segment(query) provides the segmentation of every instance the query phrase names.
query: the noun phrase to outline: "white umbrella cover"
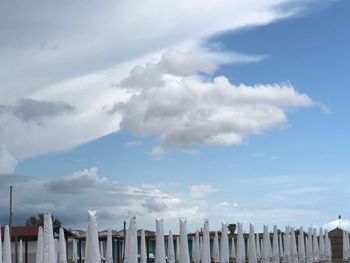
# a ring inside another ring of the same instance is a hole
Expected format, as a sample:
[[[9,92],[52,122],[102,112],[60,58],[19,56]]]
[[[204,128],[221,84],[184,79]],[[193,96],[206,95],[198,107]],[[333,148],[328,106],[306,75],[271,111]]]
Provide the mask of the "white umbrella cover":
[[[197,229],[195,236],[195,246],[193,258],[194,263],[199,263],[200,261],[200,242],[199,233]]]
[[[10,239],[9,228],[7,224],[4,229],[4,236],[3,253],[3,263],[12,263],[11,247],[11,243]]]
[[[319,257],[320,261],[324,261],[325,259],[325,243],[323,234],[323,230],[321,227],[319,230]]]
[[[265,263],[269,263],[270,261],[270,239],[268,230],[268,226],[266,225],[264,225],[263,228],[263,238],[262,255],[262,262]]]
[[[44,219],[43,240],[43,262],[46,263],[56,263],[57,257],[57,255],[55,251],[55,247],[53,235],[52,217],[50,213],[51,212],[46,211],[44,214]]]
[[[306,242],[306,262],[309,263],[313,263],[313,252],[312,235],[312,229],[313,228],[309,227],[308,232],[308,234]]]
[[[41,226],[40,226],[38,230],[37,242],[36,255],[36,263],[43,263],[43,230]]]
[[[305,243],[304,232],[303,227],[300,227],[299,231],[298,242],[298,250],[299,262],[304,263],[306,258],[305,257]]]
[[[175,258],[174,247],[173,236],[171,231],[169,231],[168,242],[168,262],[171,263],[175,263]],[[142,263],[146,263],[148,262],[144,262]]]
[[[176,260],[179,260],[180,256],[180,239],[178,235],[176,238]]]
[[[230,256],[231,258],[235,258],[236,256],[236,251],[234,238],[231,238],[231,245]]]
[[[295,232],[294,228],[291,228],[291,255],[290,260],[291,258],[291,263],[298,263],[298,257],[297,246],[296,241]]]
[[[279,234],[279,251],[280,257],[283,257],[284,255],[283,244],[282,240],[282,236],[283,235]]]
[[[186,220],[185,218],[181,218],[179,219],[180,223],[180,252],[179,263],[190,263],[188,247],[188,240],[187,233]]]
[[[229,263],[229,245],[227,229],[228,229],[227,224],[222,223],[221,241],[220,252],[220,263]]]
[[[19,244],[18,259],[18,263],[23,263],[23,243],[21,238]]]
[[[137,217],[132,217],[130,220],[128,232],[128,247],[127,262],[130,263],[138,263],[137,252],[138,254],[137,237],[136,218]]]
[[[319,248],[317,236],[316,229],[313,229],[313,250],[314,262],[318,262],[319,260]]]
[[[290,263],[291,261],[291,240],[290,231],[290,227],[286,227],[284,238],[284,260],[283,258],[284,263]]]
[[[140,263],[147,263],[147,258],[146,243],[145,232],[143,228],[141,231],[141,239],[140,256]],[[111,263],[113,262],[112,260]]]
[[[164,263],[166,262],[165,253],[164,234],[163,229],[163,219],[156,218],[156,246],[155,263]]]
[[[250,223],[249,240],[248,238],[249,246],[248,257],[249,263],[257,263],[256,247],[255,240],[254,226],[251,224]]]
[[[209,224],[207,218],[204,222],[203,233],[203,242],[202,247],[203,245],[202,252],[202,258],[201,263],[209,263],[211,262],[210,249],[210,245],[209,228]]]
[[[96,218],[96,211],[90,211],[89,209],[88,214],[88,224],[86,236],[85,253],[84,263],[96,263],[101,261],[100,253],[98,239],[97,225]]]
[[[257,233],[256,236],[256,248],[257,258],[259,262],[261,258],[261,253],[260,242],[259,233]]]
[[[108,227],[107,234],[107,238],[106,249],[105,262],[108,263],[113,263],[113,257],[112,244],[113,246],[112,241],[113,243],[112,238],[112,230],[109,228]]]
[[[77,251],[77,242],[74,238],[72,241],[72,259],[73,263],[77,263],[78,262]]]
[[[236,263],[245,263],[245,247],[243,233],[243,224],[239,223],[238,222],[237,240],[237,244],[236,259]]]
[[[213,252],[212,258],[213,256],[213,261],[216,263],[220,261],[219,250],[219,243],[218,234],[216,230],[215,232],[213,244],[213,249],[212,254]]]
[[[58,253],[59,263],[67,263],[66,245],[66,239],[65,241],[64,231],[62,227],[61,227],[59,231],[59,246]]]
[[[278,238],[278,230],[276,225],[275,224],[273,229],[273,233],[272,256],[272,262],[275,263],[279,263],[280,261],[279,249]]]

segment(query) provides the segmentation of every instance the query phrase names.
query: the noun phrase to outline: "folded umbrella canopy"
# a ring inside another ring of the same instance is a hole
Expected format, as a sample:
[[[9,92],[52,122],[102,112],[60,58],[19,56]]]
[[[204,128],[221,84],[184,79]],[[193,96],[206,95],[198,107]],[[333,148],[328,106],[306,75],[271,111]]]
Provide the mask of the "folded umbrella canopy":
[[[222,224],[221,240],[220,245],[221,243],[220,250],[220,263],[229,263],[229,245],[227,229],[228,229],[227,224],[223,223]]]
[[[3,263],[12,263],[11,248],[11,241],[10,239],[9,228],[7,224],[4,229],[4,236],[3,253]]]
[[[203,232],[202,257],[201,263],[209,263],[211,262],[210,249],[210,245],[209,228],[209,224],[207,218],[204,222]]]
[[[319,230],[319,257],[320,261],[325,261],[325,242],[323,234],[323,231],[322,226]]]
[[[218,234],[216,230],[215,233],[213,243],[213,249],[212,254],[213,260],[215,263],[220,262],[219,249],[219,243]]]
[[[268,226],[266,225],[265,225],[263,227],[263,238],[262,255],[262,262],[265,263],[269,263],[270,261],[270,239],[268,230]]]
[[[259,235],[257,232],[255,239],[256,237],[256,246],[257,260],[260,261],[261,259],[261,253],[260,240]]]
[[[282,234],[279,234],[279,254],[281,259],[284,255],[283,245],[282,238]]]
[[[200,243],[199,232],[197,229],[195,236],[194,250],[193,259],[194,263],[199,263],[200,261]]]
[[[52,217],[50,213],[51,212],[46,211],[44,214],[44,219],[43,240],[43,262],[46,263],[56,263],[57,257],[57,255],[55,251],[55,247],[53,235]]]
[[[96,263],[101,261],[99,246],[98,237],[97,227],[96,216],[96,211],[90,211],[89,209],[88,214],[88,224],[86,234],[85,255],[84,263]]]
[[[237,240],[237,244],[236,259],[236,263],[245,263],[245,247],[243,233],[243,224],[239,223],[238,222]]]
[[[137,252],[138,252],[137,239],[137,238],[136,217],[132,217],[130,220],[128,232],[127,238],[128,236],[128,247],[127,262],[130,263],[138,263]]]
[[[67,263],[67,257],[66,246],[66,242],[64,234],[64,231],[62,227],[61,227],[59,231],[59,247],[58,252],[59,263]]]
[[[343,231],[343,260],[346,261],[348,260],[349,256],[349,240],[348,233],[345,231]]]
[[[249,246],[248,257],[249,263],[257,263],[256,247],[255,240],[254,226],[251,224],[250,223],[249,240],[248,238]]]
[[[141,239],[140,256],[140,263],[147,263],[147,256],[146,245],[145,232],[143,228],[141,231]],[[170,262],[169,260],[169,263],[173,263],[175,262]],[[114,261],[112,260],[110,263],[111,263]],[[170,233],[171,235],[171,232]]]
[[[306,245],[306,262],[309,263],[313,263],[313,257],[314,259],[313,252],[313,246],[312,242],[313,242],[312,232],[312,228],[310,226],[308,229],[308,233]]]
[[[72,259],[73,263],[77,263],[78,262],[77,251],[77,242],[74,238],[72,241]]]
[[[171,263],[175,263],[175,258],[174,247],[173,236],[171,231],[169,231],[168,240],[168,262]],[[144,263],[148,263],[146,262],[141,262]]]
[[[285,230],[284,241],[284,257],[283,262],[286,263],[290,263],[291,261],[291,244],[290,227],[287,226]]]
[[[43,263],[43,230],[41,226],[40,226],[38,230],[37,242],[36,255],[36,263]]]
[[[165,253],[164,234],[163,225],[163,219],[156,218],[156,246],[155,263],[164,263],[166,262]]]
[[[233,237],[231,239],[231,245],[230,256],[231,258],[235,258],[236,256],[236,254],[235,241]]]
[[[272,257],[272,262],[275,263],[279,263],[280,261],[279,249],[278,238],[278,230],[276,225],[274,225],[273,232],[273,240]]]
[[[294,228],[291,228],[291,255],[290,257],[291,263],[298,263],[298,257],[297,246],[296,241],[295,232]]]
[[[324,232],[325,234],[325,260],[327,261],[331,261],[331,256],[330,241],[328,232],[325,228]]]
[[[319,247],[318,242],[316,229],[314,227],[313,232],[313,250],[314,262],[319,262]]]
[[[299,261],[300,263],[304,263],[306,259],[305,254],[305,243],[304,232],[303,227],[300,227],[299,231],[298,240],[298,251]]]
[[[112,244],[113,246],[112,241],[113,243],[112,238],[112,232],[110,228],[108,228],[107,233],[106,249],[105,262],[108,263],[113,263],[113,257]]]
[[[178,235],[176,238],[176,260],[179,260],[180,258],[180,239]]]
[[[23,263],[23,243],[21,238],[19,243],[18,258],[18,263]]]
[[[179,219],[180,223],[180,252],[179,263],[190,263],[188,247],[188,240],[187,233],[186,220],[185,218],[181,218]]]

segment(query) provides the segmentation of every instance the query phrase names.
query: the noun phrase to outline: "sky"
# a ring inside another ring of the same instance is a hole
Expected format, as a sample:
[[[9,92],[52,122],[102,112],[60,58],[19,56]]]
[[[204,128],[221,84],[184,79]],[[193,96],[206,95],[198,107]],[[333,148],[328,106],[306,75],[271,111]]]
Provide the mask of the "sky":
[[[29,3],[10,1],[0,2],[0,193],[0,224],[8,224],[8,188],[14,186],[14,223],[20,225],[31,215],[49,210],[69,228],[85,228],[88,208],[97,210],[99,228],[122,228],[124,220],[136,215],[139,228],[155,229],[155,217],[164,218],[165,228],[177,230],[179,217],[186,217],[189,230],[195,230],[208,218],[212,229],[219,229],[221,222],[254,223],[259,231],[263,224],[286,226],[323,226],[331,229],[338,225],[338,214],[343,218],[342,227],[350,229],[350,213],[345,201],[349,199],[350,152],[348,102],[350,96],[348,70],[350,66],[349,0],[303,1],[282,0],[158,1],[152,0],[140,1],[62,1],[55,3],[36,0]]]

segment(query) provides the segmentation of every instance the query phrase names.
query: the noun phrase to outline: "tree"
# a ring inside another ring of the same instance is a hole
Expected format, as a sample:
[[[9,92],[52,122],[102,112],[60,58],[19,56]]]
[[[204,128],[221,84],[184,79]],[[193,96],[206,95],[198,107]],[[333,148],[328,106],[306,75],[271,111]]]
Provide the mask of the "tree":
[[[42,213],[40,214],[37,215],[39,216],[31,216],[26,220],[25,225],[28,226],[33,227],[37,227],[42,226],[43,228],[44,220],[44,214]],[[51,215],[52,216],[53,228],[54,229],[58,228],[62,225],[60,221],[56,218],[55,218]]]

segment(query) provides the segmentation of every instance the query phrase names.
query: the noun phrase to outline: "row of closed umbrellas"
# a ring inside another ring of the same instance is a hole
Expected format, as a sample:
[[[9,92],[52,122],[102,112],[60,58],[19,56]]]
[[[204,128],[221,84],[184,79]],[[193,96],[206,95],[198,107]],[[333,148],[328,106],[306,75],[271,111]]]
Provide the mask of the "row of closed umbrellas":
[[[296,263],[303,262],[307,263],[331,261],[331,244],[328,231],[320,228],[318,234],[316,229],[309,227],[307,235],[305,235],[302,226],[297,233],[292,227],[286,227],[284,235],[274,225],[271,239],[267,224],[264,226],[262,239],[255,233],[253,224],[249,224],[249,237],[245,240],[243,233],[243,224],[237,223],[237,237],[229,240],[227,224],[222,224],[220,239],[216,231],[211,246],[208,220],[205,219],[201,236],[198,230],[192,240],[192,259],[194,263],[230,263],[230,258],[234,259],[236,263],[243,263],[247,261],[251,263],[261,262],[266,263]],[[156,219],[156,240],[155,263],[176,263],[190,263],[189,245],[185,218],[180,218],[180,234],[176,239],[176,255],[174,249],[174,242],[172,232],[169,231],[167,246],[164,240],[163,219]],[[37,243],[36,263],[67,263],[66,243],[63,228],[60,229],[58,242],[53,236],[51,213],[44,212],[44,228],[39,227]],[[134,216],[130,221],[126,234],[124,258],[124,263],[147,263],[147,255],[144,229],[141,232],[141,241],[138,249],[136,219]],[[88,211],[88,224],[86,236],[84,263],[100,263],[102,258],[99,243],[95,211]],[[8,225],[4,229],[4,238],[3,251],[0,238],[0,263],[11,263],[11,245]],[[113,263],[112,246],[112,236],[111,229],[108,229],[106,251],[103,260],[107,263]],[[343,258],[347,260],[350,256],[350,246],[348,235],[344,230],[343,241]],[[77,262],[77,244],[73,239],[73,262]],[[22,241],[19,243],[19,262],[23,263]]]

